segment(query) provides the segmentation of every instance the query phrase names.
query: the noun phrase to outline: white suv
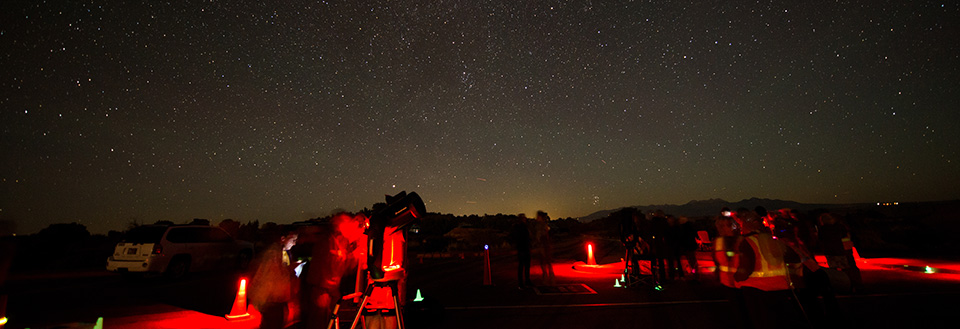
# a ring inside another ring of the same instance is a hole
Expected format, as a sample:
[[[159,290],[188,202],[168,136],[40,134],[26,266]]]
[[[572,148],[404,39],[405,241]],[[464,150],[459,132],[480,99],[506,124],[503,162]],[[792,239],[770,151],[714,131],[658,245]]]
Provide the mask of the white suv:
[[[178,278],[189,272],[207,270],[239,267],[244,269],[249,263],[253,254],[253,246],[250,242],[236,240],[223,230],[217,227],[197,225],[147,225],[137,227],[126,233],[124,239],[116,245],[114,254],[107,259],[107,270],[124,273],[156,273]]]

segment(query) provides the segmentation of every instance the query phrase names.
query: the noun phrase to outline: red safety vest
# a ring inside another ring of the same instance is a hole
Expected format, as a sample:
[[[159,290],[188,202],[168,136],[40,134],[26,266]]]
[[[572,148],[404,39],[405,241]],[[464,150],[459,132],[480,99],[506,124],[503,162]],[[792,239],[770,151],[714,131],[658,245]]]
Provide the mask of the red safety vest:
[[[714,257],[716,261],[716,270],[719,275],[719,281],[724,285],[733,288],[737,288],[734,276],[737,270],[739,263],[739,252],[738,247],[741,240],[740,236],[731,237],[734,241],[728,250],[725,237],[721,236],[714,241]]]
[[[779,242],[773,239],[771,235],[762,233],[745,236],[743,240],[750,244],[754,252],[755,260],[755,266],[753,271],[747,279],[736,283],[738,288],[747,287],[751,287],[766,291],[786,290],[790,288],[790,283],[786,267],[783,258],[784,253],[783,248]]]

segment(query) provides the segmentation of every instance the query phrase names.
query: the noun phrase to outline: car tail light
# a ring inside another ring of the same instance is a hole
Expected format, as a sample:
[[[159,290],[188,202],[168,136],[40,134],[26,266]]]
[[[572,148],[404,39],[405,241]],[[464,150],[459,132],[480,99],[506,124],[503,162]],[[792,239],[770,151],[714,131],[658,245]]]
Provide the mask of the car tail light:
[[[163,247],[159,244],[155,244],[153,248],[152,253],[153,254],[159,255],[162,254]]]

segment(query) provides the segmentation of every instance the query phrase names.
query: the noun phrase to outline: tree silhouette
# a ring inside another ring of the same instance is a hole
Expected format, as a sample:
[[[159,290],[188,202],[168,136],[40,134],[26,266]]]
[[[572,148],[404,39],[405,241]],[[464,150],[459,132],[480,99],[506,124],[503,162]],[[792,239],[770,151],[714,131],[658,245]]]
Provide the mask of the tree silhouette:
[[[234,237],[237,237],[241,225],[239,222],[232,219],[224,219],[217,225],[222,229]]]
[[[43,229],[37,233],[37,238],[45,240],[50,240],[70,242],[82,241],[89,237],[90,234],[84,225],[77,223],[61,223],[57,224],[52,224],[46,228]]]
[[[85,250],[86,245],[91,236],[84,225],[77,223],[60,223],[58,224],[53,224],[33,235],[29,247],[25,249],[36,255],[33,259],[37,261],[45,267],[50,268],[63,268],[76,265]]]
[[[210,225],[210,221],[207,219],[195,218],[187,225],[201,225],[208,226]]]

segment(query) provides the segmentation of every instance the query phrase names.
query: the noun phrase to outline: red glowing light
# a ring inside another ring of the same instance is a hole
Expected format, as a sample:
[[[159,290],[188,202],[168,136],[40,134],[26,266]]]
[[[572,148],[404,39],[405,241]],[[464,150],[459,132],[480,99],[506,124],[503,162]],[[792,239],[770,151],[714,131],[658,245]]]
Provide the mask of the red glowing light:
[[[240,281],[238,292],[232,308],[230,313],[224,316],[228,320],[237,320],[249,318],[251,316],[247,309],[246,292],[246,284],[247,280],[243,277]]]
[[[593,248],[593,244],[588,242],[587,246],[588,258],[587,264],[590,265],[595,265],[597,264],[595,258]]]

